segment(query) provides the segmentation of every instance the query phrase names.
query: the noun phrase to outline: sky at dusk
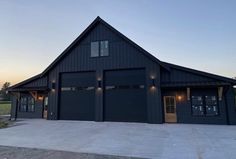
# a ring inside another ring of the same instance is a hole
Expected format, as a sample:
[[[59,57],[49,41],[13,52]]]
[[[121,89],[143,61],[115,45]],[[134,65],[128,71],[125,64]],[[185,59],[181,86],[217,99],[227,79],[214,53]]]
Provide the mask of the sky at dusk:
[[[188,67],[221,75],[232,78],[236,75],[236,0],[134,0],[86,0],[82,1],[78,0],[42,0],[38,1],[34,0],[0,0],[0,86],[7,81],[14,84],[42,72],[82,31],[98,16],[99,16],[122,33],[159,59],[168,62]]]

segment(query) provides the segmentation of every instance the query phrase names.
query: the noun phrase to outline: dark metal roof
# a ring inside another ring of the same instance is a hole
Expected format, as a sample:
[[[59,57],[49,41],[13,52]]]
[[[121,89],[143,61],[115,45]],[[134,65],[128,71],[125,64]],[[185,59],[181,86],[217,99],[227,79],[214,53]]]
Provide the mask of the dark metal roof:
[[[197,70],[189,68],[188,68],[181,66],[165,62],[161,62],[165,65],[170,68],[173,68],[188,72],[204,76],[214,79],[222,81],[232,83],[230,84],[236,85],[236,80],[229,78],[213,74]]]
[[[12,88],[14,89],[9,88],[8,91],[10,92],[14,92],[29,91],[46,91],[49,89],[46,87],[24,87],[22,88]]]
[[[146,56],[155,62],[156,62],[166,69],[168,70],[168,67],[161,63],[161,61],[154,56],[152,55],[141,47],[131,40],[117,30],[102,19],[98,16],[76,39],[56,58],[42,73],[41,76],[45,75],[48,71],[54,67],[67,53],[79,42],[95,27],[96,27],[97,24],[101,23],[107,27],[112,31],[117,34],[123,39],[132,45],[136,48]]]
[[[164,88],[180,87],[194,87],[209,86],[223,86],[230,85],[229,83],[225,82],[164,82],[166,83],[161,83],[161,87]]]
[[[8,88],[8,91],[12,91],[17,89],[16,88],[23,85],[31,82],[35,80],[40,78],[41,76],[41,74],[37,74],[39,75],[36,75],[19,83],[16,84]]]

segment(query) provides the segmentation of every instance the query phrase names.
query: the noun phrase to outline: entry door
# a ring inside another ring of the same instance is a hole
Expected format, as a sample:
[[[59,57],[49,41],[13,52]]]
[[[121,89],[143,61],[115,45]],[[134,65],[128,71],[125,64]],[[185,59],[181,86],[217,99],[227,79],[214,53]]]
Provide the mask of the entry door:
[[[47,119],[48,109],[48,98],[47,95],[44,99],[44,101],[43,108],[44,106],[43,111],[43,118],[46,119]]]
[[[164,101],[165,117],[165,122],[170,123],[175,123],[177,122],[176,107],[176,101],[175,96],[164,96]]]

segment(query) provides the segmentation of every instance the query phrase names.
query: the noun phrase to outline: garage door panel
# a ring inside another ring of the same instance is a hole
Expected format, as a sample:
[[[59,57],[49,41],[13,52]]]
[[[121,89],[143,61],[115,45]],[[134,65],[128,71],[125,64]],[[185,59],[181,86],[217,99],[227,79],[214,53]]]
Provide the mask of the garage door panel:
[[[146,120],[146,104],[145,100],[138,100],[139,103],[137,103],[137,99],[143,99],[145,96],[145,92],[142,90],[136,90],[135,92],[132,90],[118,90],[114,91],[108,91],[106,97],[106,104],[107,106],[105,108],[106,116],[105,120],[112,121],[124,121],[141,122],[145,122]],[[116,98],[114,100],[114,97],[118,97]]]
[[[124,70],[120,71],[111,71],[105,72],[105,101],[104,116],[104,120],[109,121],[117,121],[140,122],[146,122],[147,120],[146,98],[145,77],[145,70]]]
[[[95,114],[95,74],[94,72],[91,72],[87,73],[70,73],[62,74],[61,77],[61,89],[60,108],[60,119],[63,120],[94,120]]]

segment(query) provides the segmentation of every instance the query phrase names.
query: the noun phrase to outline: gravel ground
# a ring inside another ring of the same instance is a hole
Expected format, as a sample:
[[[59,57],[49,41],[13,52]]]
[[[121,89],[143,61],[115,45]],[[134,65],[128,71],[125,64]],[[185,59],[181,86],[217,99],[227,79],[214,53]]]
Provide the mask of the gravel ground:
[[[47,150],[31,148],[26,148],[12,147],[0,146],[0,159],[136,159],[138,158],[126,157],[117,156],[105,155],[92,154],[84,153],[80,153],[64,151]]]

